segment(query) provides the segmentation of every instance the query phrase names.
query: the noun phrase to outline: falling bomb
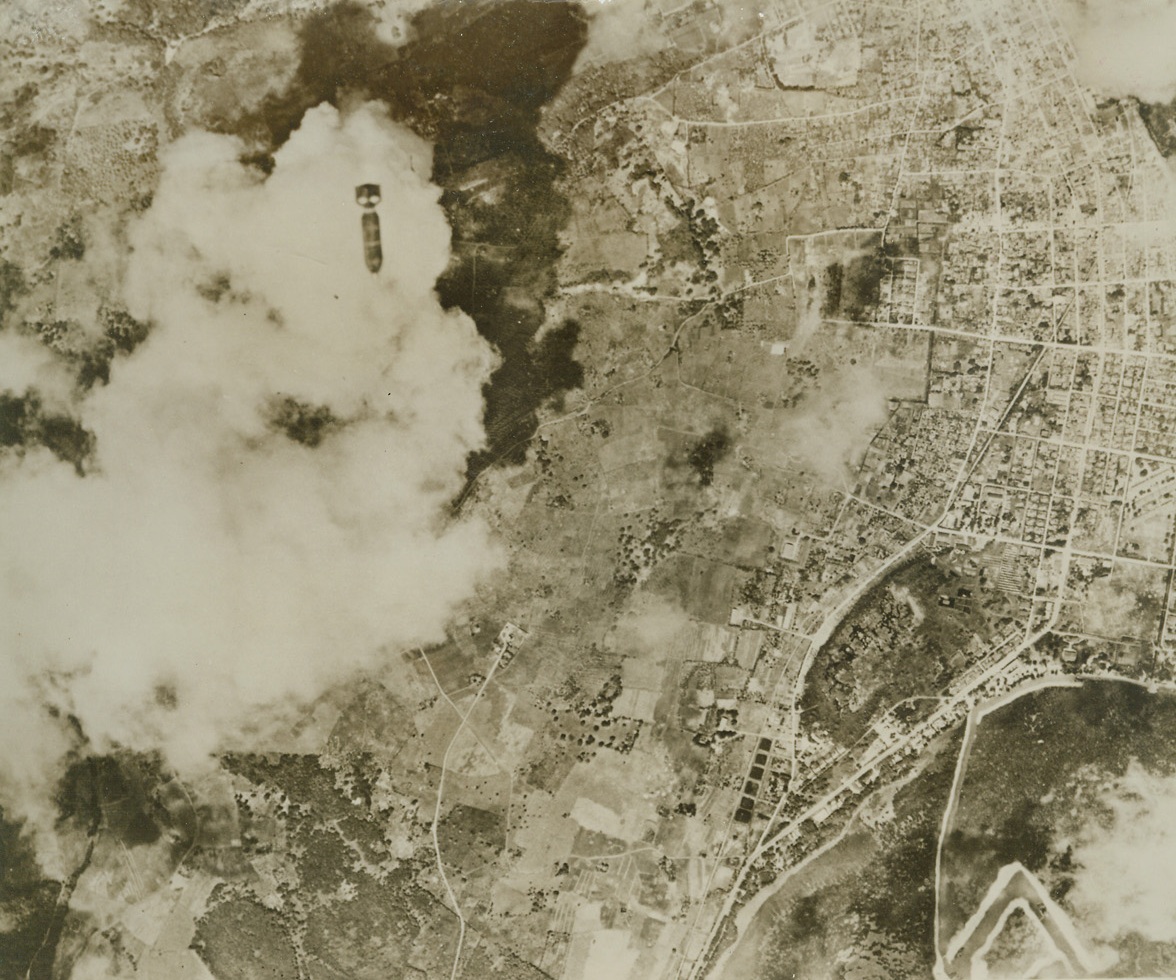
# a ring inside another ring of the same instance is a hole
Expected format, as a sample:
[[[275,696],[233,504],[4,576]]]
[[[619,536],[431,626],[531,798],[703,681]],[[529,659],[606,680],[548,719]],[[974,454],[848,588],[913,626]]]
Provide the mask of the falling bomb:
[[[364,210],[361,220],[365,263],[370,272],[377,273],[382,265],[382,250],[379,219],[375,209],[381,199],[380,187],[376,184],[363,184],[356,187],[356,201]]]

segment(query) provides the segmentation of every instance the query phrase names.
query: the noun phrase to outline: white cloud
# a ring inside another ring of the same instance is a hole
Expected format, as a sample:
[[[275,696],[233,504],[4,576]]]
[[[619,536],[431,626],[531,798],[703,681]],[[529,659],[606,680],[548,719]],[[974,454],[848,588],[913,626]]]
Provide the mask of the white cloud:
[[[140,748],[162,747],[177,766],[194,766],[257,719],[260,707],[313,696],[336,679],[407,646],[440,639],[448,616],[499,558],[484,524],[446,521],[446,505],[462,483],[466,454],[483,443],[481,390],[493,357],[467,317],[440,309],[432,285],[448,260],[449,232],[430,173],[430,148],[369,105],[342,117],[325,106],[309,111],[266,180],[236,162],[240,146],[233,138],[197,133],[181,138],[162,155],[163,175],[150,211],[133,226],[124,300],[134,317],[153,322],[152,334],[132,356],[114,363],[110,385],[93,390],[78,410],[98,440],[95,466],[84,479],[42,450],[5,463],[0,473],[0,615],[6,629],[0,655],[0,738],[9,749],[0,765],[0,800],[27,813],[65,743],[42,706],[50,700],[75,713],[99,750],[114,742]],[[333,417],[349,421],[313,448],[292,441],[270,424],[275,395],[328,406]],[[355,185],[380,182],[385,269],[375,277],[364,267]],[[223,275],[230,289],[215,302],[200,293]],[[175,708],[155,696],[162,684],[176,692]]]
[[[72,379],[59,360],[55,357],[37,340],[10,330],[0,331],[0,392],[22,393],[31,387],[36,389],[44,401],[49,401],[56,407],[68,403],[73,386]]]
[[[885,383],[873,368],[865,363],[826,369],[821,374],[817,387],[803,397],[781,422],[781,439],[790,455],[796,457],[804,468],[810,469],[832,485],[839,486],[851,481],[853,473],[870,441],[889,416]]]
[[[1156,942],[1176,942],[1176,778],[1156,775],[1133,762],[1124,776],[1102,792],[1101,800],[1113,815],[1108,824],[1093,820],[1074,841],[1074,860],[1080,867],[1069,896],[1085,929],[1096,938],[1107,942],[1132,931]]]
[[[129,975],[123,973],[114,958],[106,953],[87,950],[73,966],[70,974],[71,980],[110,980],[114,977]]]
[[[371,11],[375,19],[375,29],[377,38],[386,44],[401,45],[413,35],[412,20],[420,12],[432,5],[433,0],[390,0],[376,5]]]
[[[655,4],[648,0],[590,0],[584,4],[584,9],[589,18],[589,31],[586,44],[576,63],[576,70],[595,64],[602,64],[655,54],[668,46],[669,40],[659,28],[660,16]]]
[[[679,604],[652,593],[640,592],[634,597],[624,615],[617,624],[617,645],[625,653],[664,655],[666,651],[693,623]]]
[[[1076,68],[1081,81],[1097,92],[1111,96],[1135,96],[1145,101],[1166,102],[1176,96],[1176,64],[1172,57],[1172,43],[1176,35],[1176,0],[1072,0],[1063,8],[1078,58]]]

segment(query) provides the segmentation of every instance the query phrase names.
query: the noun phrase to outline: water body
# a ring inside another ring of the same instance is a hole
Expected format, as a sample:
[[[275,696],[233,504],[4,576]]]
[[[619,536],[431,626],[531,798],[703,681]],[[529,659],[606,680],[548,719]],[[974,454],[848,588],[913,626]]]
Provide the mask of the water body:
[[[226,128],[246,137],[259,148],[251,160],[264,169],[272,165],[271,153],[283,144],[308,108],[326,101],[338,106],[357,96],[385,101],[392,116],[435,144],[433,181],[443,188],[442,202],[454,231],[454,257],[436,286],[443,305],[470,314],[482,336],[497,348],[503,360],[484,390],[488,447],[469,460],[469,479],[488,466],[522,462],[542,404],[581,384],[582,372],[573,356],[579,326],[567,323],[537,343],[536,336],[546,319],[544,303],[554,289],[560,232],[570,216],[570,205],[558,184],[565,164],[537,138],[541,110],[565,84],[587,37],[587,20],[579,5],[568,2],[535,3],[528,0],[501,0],[476,4],[441,3],[414,16],[414,39],[397,48],[378,40],[372,15],[361,5],[345,1],[307,19],[300,33],[300,66],[291,87],[249,118],[226,122]],[[479,196],[489,185],[497,191],[493,205]],[[475,178],[484,182],[475,189],[461,189]]]

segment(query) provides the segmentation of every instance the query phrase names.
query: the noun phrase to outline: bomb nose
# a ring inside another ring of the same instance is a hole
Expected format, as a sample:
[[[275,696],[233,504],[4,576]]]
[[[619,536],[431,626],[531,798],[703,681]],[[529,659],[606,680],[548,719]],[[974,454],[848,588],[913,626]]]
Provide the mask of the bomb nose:
[[[380,185],[376,184],[363,184],[356,187],[355,192],[356,202],[365,208],[373,208],[380,203],[381,197]]]

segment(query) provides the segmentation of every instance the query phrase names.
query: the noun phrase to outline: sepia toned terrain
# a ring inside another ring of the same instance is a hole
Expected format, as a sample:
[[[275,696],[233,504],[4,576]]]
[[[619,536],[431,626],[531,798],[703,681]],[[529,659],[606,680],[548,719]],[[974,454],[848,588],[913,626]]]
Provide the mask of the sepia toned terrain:
[[[1176,976],[1176,82],[1174,9],[1144,0],[835,0],[608,0],[8,0],[0,15],[0,980],[386,980],[727,980]]]

